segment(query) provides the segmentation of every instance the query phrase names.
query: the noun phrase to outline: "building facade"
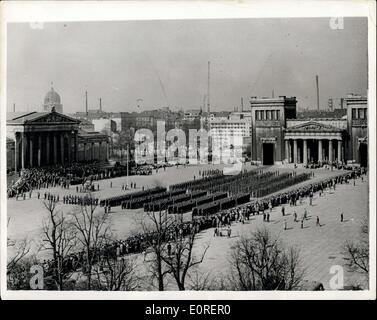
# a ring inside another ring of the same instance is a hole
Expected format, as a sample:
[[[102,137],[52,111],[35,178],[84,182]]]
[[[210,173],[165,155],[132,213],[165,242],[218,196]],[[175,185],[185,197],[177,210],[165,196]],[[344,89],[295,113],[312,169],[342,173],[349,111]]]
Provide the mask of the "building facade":
[[[81,127],[81,121],[58,112],[55,108],[56,104],[60,101],[60,96],[52,89],[46,94],[44,106],[51,106],[51,110],[44,112],[8,112],[6,121],[7,135],[7,167],[8,171],[18,171],[25,168],[41,167],[55,165],[69,165],[74,162],[87,161],[108,161],[108,136],[92,130],[86,130]]]
[[[351,94],[343,99],[345,107],[347,108],[347,130],[348,134],[347,145],[347,159],[354,161],[361,164],[361,165],[366,166],[368,161],[368,118],[367,101],[366,97]]]
[[[282,96],[278,98],[259,98],[253,97],[250,102],[251,106],[252,122],[252,160],[267,165],[282,162],[306,164],[310,162],[319,162],[323,163],[334,162],[351,162],[366,166],[368,157],[368,147],[367,102],[367,98],[359,95],[350,95],[343,99],[347,112],[340,112],[336,110],[332,112],[312,112],[310,118],[296,113],[296,97],[289,98]],[[324,115],[325,118],[319,117]]]
[[[55,91],[53,87],[47,93],[45,96],[43,106],[43,112],[50,112],[53,108],[56,112],[60,113],[63,113],[63,104],[62,106],[60,95]]]
[[[252,129],[252,160],[266,165],[273,164],[276,162],[282,162],[286,157],[284,146],[284,130],[286,126],[287,119],[296,119],[296,107],[297,101],[295,97],[288,98],[284,96],[276,98],[262,98],[252,97],[250,103],[251,107]]]

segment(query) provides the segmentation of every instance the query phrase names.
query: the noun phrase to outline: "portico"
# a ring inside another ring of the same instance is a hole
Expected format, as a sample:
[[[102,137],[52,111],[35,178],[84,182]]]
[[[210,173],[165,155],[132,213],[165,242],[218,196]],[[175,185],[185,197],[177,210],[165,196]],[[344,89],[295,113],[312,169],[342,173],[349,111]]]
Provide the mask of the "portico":
[[[312,121],[285,129],[284,139],[285,143],[286,161],[290,163],[301,163],[306,164],[310,162],[318,162],[322,163],[326,162],[344,162],[344,155],[343,130],[329,125],[325,125]]]
[[[78,127],[80,121],[56,112],[54,109],[50,112],[35,112],[11,116],[13,117],[7,120],[7,130],[9,135],[12,136],[15,145],[14,150],[14,166],[16,171],[26,168],[53,165],[61,164],[62,165],[67,165],[77,160],[77,150],[75,141],[77,141]]]

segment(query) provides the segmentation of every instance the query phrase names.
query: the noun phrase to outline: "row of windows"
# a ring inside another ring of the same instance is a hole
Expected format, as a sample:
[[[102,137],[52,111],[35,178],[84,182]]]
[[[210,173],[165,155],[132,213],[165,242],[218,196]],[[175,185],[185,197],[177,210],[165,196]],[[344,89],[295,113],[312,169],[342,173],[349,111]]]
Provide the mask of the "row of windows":
[[[232,129],[232,128],[236,129],[247,129],[247,127],[245,126],[236,126],[232,125],[234,126],[222,125],[211,125],[211,127],[215,129],[218,128],[229,129],[227,128]]]
[[[256,113],[256,120],[279,120],[280,118],[280,110],[257,110]]]
[[[367,108],[353,108],[352,111],[352,119],[367,119]]]

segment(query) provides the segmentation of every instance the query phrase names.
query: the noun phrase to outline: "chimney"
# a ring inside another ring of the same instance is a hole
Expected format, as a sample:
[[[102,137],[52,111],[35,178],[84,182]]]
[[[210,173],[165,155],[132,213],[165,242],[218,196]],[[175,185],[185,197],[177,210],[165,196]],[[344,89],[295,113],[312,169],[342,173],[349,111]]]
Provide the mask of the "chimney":
[[[87,91],[85,91],[85,101],[86,113],[86,117],[88,117],[88,98]]]
[[[316,85],[317,101],[317,110],[321,109],[320,108],[319,97],[319,78],[317,74],[316,77]]]
[[[210,112],[210,61],[208,61],[208,71],[207,88],[207,109],[209,115]]]
[[[102,101],[100,97],[99,102],[99,107],[101,114],[102,112]]]
[[[17,104],[13,103],[13,112],[16,112],[16,105]]]

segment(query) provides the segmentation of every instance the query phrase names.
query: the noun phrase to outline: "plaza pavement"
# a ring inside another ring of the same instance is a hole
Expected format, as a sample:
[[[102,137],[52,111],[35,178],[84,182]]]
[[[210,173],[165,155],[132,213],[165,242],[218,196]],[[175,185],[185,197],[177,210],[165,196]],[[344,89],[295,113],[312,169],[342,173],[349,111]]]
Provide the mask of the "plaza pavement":
[[[306,268],[306,279],[320,281],[329,289],[330,269],[331,265],[344,265],[344,260],[341,251],[346,239],[358,238],[361,219],[368,214],[368,184],[365,178],[363,183],[358,179],[355,188],[352,184],[346,185],[338,185],[336,191],[327,191],[323,197],[319,198],[317,192],[314,197],[313,206],[309,206],[306,202],[295,207],[286,206],[287,218],[281,217],[281,208],[277,207],[273,209],[269,223],[263,222],[262,216],[256,216],[250,221],[245,224],[237,223],[232,225],[232,238],[220,237],[213,238],[213,228],[199,233],[196,249],[199,252],[204,244],[209,243],[210,247],[204,261],[199,268],[200,272],[218,276],[226,274],[231,246],[241,235],[247,235],[261,227],[266,226],[273,234],[278,235],[284,243],[300,247],[302,260]],[[37,199],[37,192],[34,191],[31,199],[22,200],[8,199],[8,239],[17,240],[26,238],[32,241],[32,251],[36,251],[40,244],[42,222],[47,213],[43,206],[42,201]],[[194,175],[199,179],[199,170],[222,167],[214,165],[200,166],[170,167],[165,170],[161,169],[150,176],[128,176],[128,184],[135,181],[137,186],[136,192],[143,187],[164,186],[193,179]],[[131,210],[122,210],[118,207],[112,209],[111,220],[115,236],[121,239],[140,231],[140,221],[144,216],[143,209]],[[127,180],[126,176],[98,181],[101,189],[92,195],[99,197],[106,197],[135,191],[136,189],[124,191],[120,188]],[[339,174],[338,170],[315,169],[314,178],[289,188],[290,189]],[[76,194],[75,187],[71,186],[69,191],[58,187],[40,190],[42,199],[44,191],[59,195],[60,199],[66,194]],[[293,210],[295,209],[300,218],[306,206],[310,217],[305,223],[305,229],[300,229],[300,223],[293,223]],[[345,271],[345,281],[349,284],[360,283],[366,280],[361,275]],[[294,171],[292,167],[273,166],[269,170]],[[60,204],[58,209],[64,212],[72,211],[74,206]],[[316,227],[315,222],[317,214],[323,227]],[[261,167],[245,165],[246,170],[261,169]],[[340,212],[344,212],[345,222],[340,223]],[[184,221],[192,218],[190,213],[184,215]],[[289,231],[283,230],[286,218]],[[297,173],[309,170],[298,168]],[[41,257],[45,254],[40,252]]]
[[[286,246],[294,246],[300,248],[300,257],[305,269],[305,279],[322,282],[326,290],[330,289],[330,279],[334,275],[330,273],[330,268],[334,265],[344,266],[344,285],[352,285],[361,284],[365,289],[368,280],[363,274],[349,271],[346,266],[343,254],[344,245],[346,240],[357,240],[360,236],[360,226],[364,217],[368,217],[368,180],[364,178],[363,183],[360,179],[356,180],[356,187],[351,184],[336,185],[336,190],[325,191],[321,198],[316,192],[310,207],[308,198],[295,207],[285,206],[286,217],[281,216],[281,206],[273,208],[271,215],[270,222],[263,222],[263,215],[255,216],[244,224],[238,223],[233,223],[231,238],[213,236],[213,228],[200,233],[196,246],[196,251],[201,253],[206,244],[210,245],[204,261],[199,267],[200,273],[219,277],[226,276],[230,254],[232,252],[231,247],[241,236],[247,236],[258,229],[266,227],[273,236],[278,236]],[[293,222],[293,215],[294,209],[300,219],[306,207],[308,212],[308,220],[305,221],[303,230],[299,222]],[[321,227],[315,225],[317,215],[320,220]],[[340,222],[340,213],[344,213],[344,222]],[[288,230],[284,230],[284,221],[287,221]]]

